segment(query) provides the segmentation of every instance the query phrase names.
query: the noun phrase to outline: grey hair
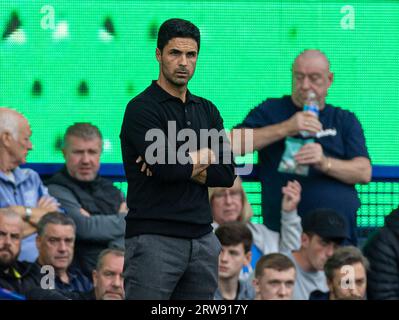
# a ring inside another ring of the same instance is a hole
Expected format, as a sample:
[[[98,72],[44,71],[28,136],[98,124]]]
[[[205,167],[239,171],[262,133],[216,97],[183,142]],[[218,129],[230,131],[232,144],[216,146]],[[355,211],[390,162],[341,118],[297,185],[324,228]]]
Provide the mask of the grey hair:
[[[97,259],[96,270],[96,271],[100,271],[102,269],[104,261],[104,257],[110,254],[121,257],[124,257],[125,252],[123,249],[119,248],[107,248],[100,252],[100,253]]]
[[[9,132],[12,136],[14,140],[18,140],[19,127],[19,123],[20,117],[21,115],[16,111],[12,109],[10,109],[6,107],[0,107],[0,134],[2,134],[5,132]]]
[[[58,212],[50,212],[46,214],[39,220],[39,221],[37,225],[37,231],[39,236],[43,236],[44,235],[46,226],[49,224],[61,225],[66,226],[72,226],[74,230],[75,233],[76,231],[76,225],[73,219],[70,217],[62,213]]]
[[[339,269],[346,265],[352,265],[356,263],[360,263],[364,266],[365,270],[369,270],[369,262],[368,260],[357,247],[351,246],[345,246],[343,247],[339,247],[334,253],[327,261],[324,267],[324,271],[327,279],[331,281],[334,276],[334,271]]]
[[[97,126],[90,124],[92,123],[78,122],[68,127],[65,133],[63,140],[63,146],[66,147],[67,145],[67,141],[69,136],[73,136],[84,139],[85,140],[91,140],[97,138],[99,138],[102,142],[102,135],[100,131]]]

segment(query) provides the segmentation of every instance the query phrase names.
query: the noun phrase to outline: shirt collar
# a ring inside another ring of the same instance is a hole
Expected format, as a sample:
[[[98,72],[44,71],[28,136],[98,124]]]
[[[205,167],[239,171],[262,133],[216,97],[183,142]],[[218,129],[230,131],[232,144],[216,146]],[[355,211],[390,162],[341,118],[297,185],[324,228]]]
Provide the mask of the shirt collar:
[[[169,100],[175,100],[177,99],[181,101],[180,99],[170,94],[161,87],[158,85],[157,80],[153,80],[151,85],[150,88],[151,95],[152,95],[154,99],[161,103],[166,101]],[[191,102],[192,103],[200,103],[200,99],[197,96],[193,95],[187,88],[186,99],[186,104]]]
[[[15,183],[13,181],[1,171],[0,172],[0,179],[4,181],[7,181],[16,185],[17,185],[25,180],[29,178],[29,174],[27,174],[27,170],[25,169],[21,169],[20,167],[16,167],[16,168],[12,170],[13,175],[14,173]]]

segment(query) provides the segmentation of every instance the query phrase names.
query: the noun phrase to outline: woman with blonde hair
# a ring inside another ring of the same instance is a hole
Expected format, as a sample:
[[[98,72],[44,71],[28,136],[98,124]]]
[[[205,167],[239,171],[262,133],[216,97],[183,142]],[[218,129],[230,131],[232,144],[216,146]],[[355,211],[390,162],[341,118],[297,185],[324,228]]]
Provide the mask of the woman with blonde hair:
[[[276,232],[269,229],[263,224],[254,224],[249,221],[253,214],[252,209],[242,185],[241,177],[237,177],[232,187],[228,188],[209,188],[209,198],[214,221],[214,228],[221,224],[231,221],[240,221],[246,223],[253,235],[252,256],[251,265],[253,270],[260,256],[271,253],[280,252],[289,252],[293,250],[297,250],[300,246],[300,241],[302,230],[301,219],[297,213],[297,207],[300,200],[301,186],[296,180],[288,182],[286,186],[282,188],[283,197],[282,202],[281,227],[281,232]]]

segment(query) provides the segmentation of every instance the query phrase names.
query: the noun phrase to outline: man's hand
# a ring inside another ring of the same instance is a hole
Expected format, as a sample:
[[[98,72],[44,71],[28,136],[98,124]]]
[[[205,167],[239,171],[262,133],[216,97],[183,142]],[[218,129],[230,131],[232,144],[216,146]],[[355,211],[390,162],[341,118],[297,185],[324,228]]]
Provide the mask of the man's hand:
[[[206,169],[205,169],[195,176],[194,175],[191,179],[201,184],[205,184],[206,182],[207,177],[207,173]]]
[[[214,154],[213,150],[212,150],[208,148],[203,148],[196,151],[190,152],[189,153],[190,156],[194,165],[209,165],[215,162],[216,160],[215,154]]]
[[[316,133],[322,130],[322,126],[317,117],[313,113],[301,111],[302,112],[297,112],[289,119],[286,122],[288,133],[291,136],[297,135],[301,131],[306,131],[310,133]]]
[[[46,214],[50,212],[54,212],[59,211],[60,204],[54,199],[48,196],[43,196],[38,200],[37,207],[32,207],[32,213],[29,220],[29,224],[35,227],[42,217]],[[21,205],[17,205],[9,207],[9,208],[17,213],[24,220],[26,213],[26,207]],[[29,227],[30,231],[24,230],[24,236],[25,235],[31,234],[33,229]],[[27,224],[24,224],[24,229],[27,227]]]
[[[48,212],[58,211],[60,206],[59,203],[55,202],[52,198],[45,196],[44,196],[40,198],[36,207],[42,209]]]
[[[125,201],[121,203],[118,213],[121,214],[126,214],[128,211],[127,203]]]
[[[301,198],[301,186],[298,181],[294,180],[295,181],[288,181],[287,185],[286,186],[282,188],[283,197],[282,204],[282,211],[285,212],[291,212],[295,210],[296,210]]]
[[[193,178],[202,173],[203,174],[199,177],[200,181],[206,181],[206,173],[206,169],[210,164],[215,163],[216,159],[216,157],[212,149],[207,148],[203,148],[196,151],[190,152],[189,153],[190,158],[192,159],[193,167],[191,178]],[[204,173],[205,174],[205,178],[203,175]],[[205,171],[205,172],[205,173],[202,172]]]
[[[89,212],[82,208],[80,208],[80,211],[81,215],[82,215],[89,218],[91,217],[91,214]]]
[[[143,162],[143,163],[140,170],[142,172],[148,176],[152,176],[152,172],[151,171],[148,167],[146,163],[142,157],[140,156],[136,159],[136,163],[138,163]]]
[[[199,174],[211,164],[215,162],[216,158],[214,153],[211,149],[207,148],[203,148],[196,151],[190,152],[189,151],[189,155],[192,161],[193,165],[193,169],[192,178],[193,178]],[[142,163],[140,171],[149,176],[153,175],[151,171],[148,167],[143,158],[140,156],[136,159],[136,163]],[[194,179],[200,179],[202,182],[204,178],[203,173],[202,175]],[[206,172],[205,174],[205,180],[206,178]]]
[[[298,164],[307,165],[312,165],[316,168],[320,170],[323,170],[326,164],[327,160],[327,159],[324,155],[322,147],[319,143],[308,143],[303,146],[298,152],[295,156],[295,159]]]

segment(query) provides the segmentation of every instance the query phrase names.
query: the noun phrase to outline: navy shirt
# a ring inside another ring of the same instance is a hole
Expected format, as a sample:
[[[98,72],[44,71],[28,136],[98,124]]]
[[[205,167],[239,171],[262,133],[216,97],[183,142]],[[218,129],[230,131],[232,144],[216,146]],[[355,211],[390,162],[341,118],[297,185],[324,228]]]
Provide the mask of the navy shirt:
[[[69,279],[69,283],[66,283],[62,281],[61,280],[57,275],[55,278],[55,285],[56,289],[64,291],[73,292],[88,292],[92,290],[93,288],[91,281],[81,272],[77,269],[71,269],[67,271]]]
[[[356,213],[360,205],[359,199],[354,185],[347,184],[329,176],[310,166],[309,176],[303,176],[278,172],[278,168],[285,146],[285,138],[273,143],[259,151],[260,179],[262,186],[262,210],[265,223],[270,229],[279,232],[280,228],[281,203],[282,197],[281,188],[286,185],[287,181],[295,179],[301,183],[302,187],[301,201],[298,208],[298,212],[301,217],[312,209],[321,208],[331,208],[345,215],[349,223],[351,242],[356,244]],[[353,113],[331,105],[326,104],[324,109],[320,111],[319,120],[322,124],[323,130],[330,129],[330,133],[336,134],[315,138],[315,142],[320,143],[326,156],[343,160],[349,160],[355,157],[369,157],[361,124]],[[246,118],[238,127],[257,128],[280,123],[287,120],[300,110],[292,101],[291,96],[285,96],[281,98],[268,99],[250,111]]]
[[[55,277],[55,289],[70,292],[87,292],[92,290],[93,286],[91,280],[87,277],[77,268],[73,267],[69,267],[67,271],[68,277],[70,282],[68,283],[63,282],[57,274]],[[34,264],[37,266],[37,270],[40,270],[42,267],[38,261]]]

